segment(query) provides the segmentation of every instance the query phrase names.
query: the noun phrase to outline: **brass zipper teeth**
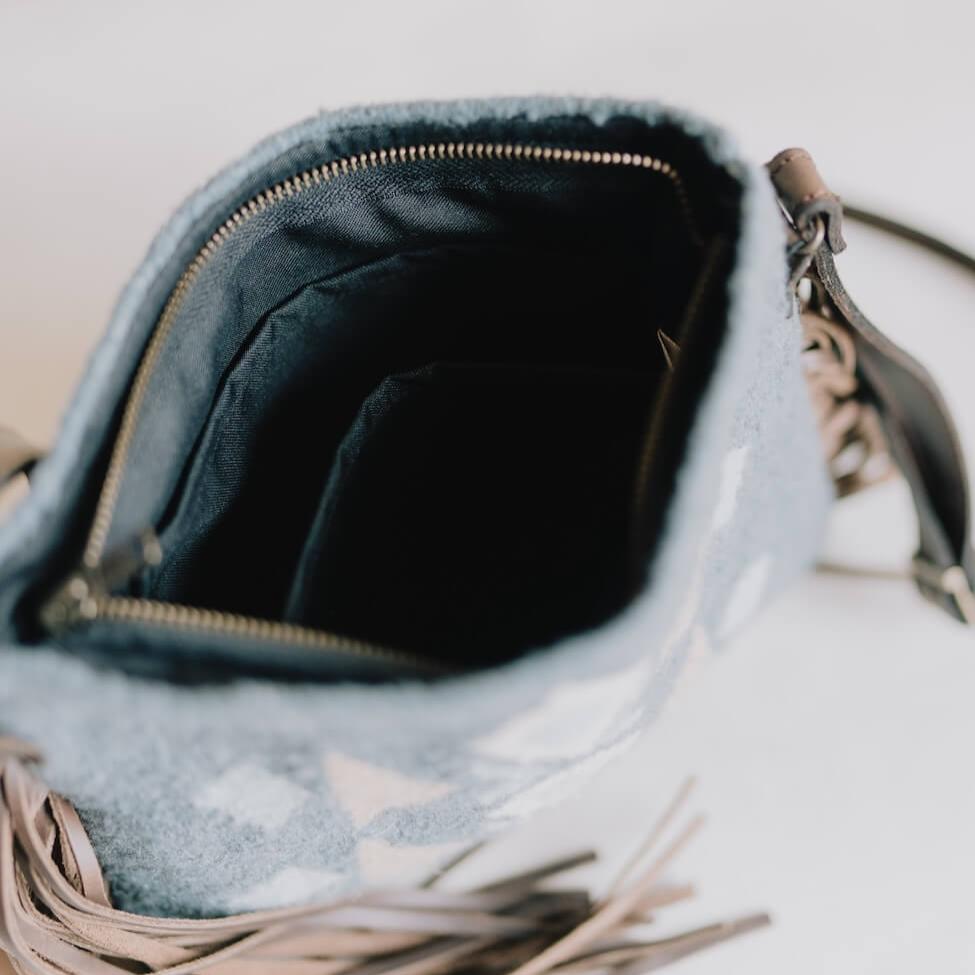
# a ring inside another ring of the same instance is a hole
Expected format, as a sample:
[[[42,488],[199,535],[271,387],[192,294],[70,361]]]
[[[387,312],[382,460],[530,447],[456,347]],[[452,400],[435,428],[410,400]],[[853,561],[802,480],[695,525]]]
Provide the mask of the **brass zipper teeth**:
[[[93,572],[100,567],[120,493],[127,460],[152,374],[189,290],[224,243],[252,218],[290,198],[359,171],[432,160],[491,160],[595,166],[617,166],[651,171],[667,179],[672,186],[692,239],[700,246],[701,240],[682,178],[670,163],[647,154],[507,143],[445,142],[382,149],[343,157],[302,172],[268,188],[234,211],[207,241],[181,275],[167,301],[142,357],[126,404],[83,555],[83,568]],[[103,596],[91,603],[84,619],[104,618],[188,627],[197,630],[221,631],[361,655],[414,660],[407,655],[325,632],[284,623],[129,597]]]
[[[278,621],[248,617],[244,615],[168,603],[147,599],[116,596],[100,596],[91,601],[88,618],[119,622],[131,622],[189,630],[217,632],[227,635],[282,643],[311,650],[327,650],[361,658],[396,664],[415,669],[420,667],[433,673],[445,673],[446,669],[421,657],[352,638]]]
[[[305,171],[260,193],[235,211],[209,239],[180,277],[162,312],[138,369],[124,413],[83,557],[84,566],[96,568],[103,554],[120,489],[124,468],[150,378],[186,295],[201,272],[229,237],[251,218],[286,199],[360,169],[375,169],[388,165],[427,160],[459,159],[463,160],[492,159],[626,166],[647,169],[667,177],[673,186],[690,228],[694,228],[694,221],[682,180],[677,170],[668,163],[650,155],[497,143],[440,143],[380,150],[342,158]]]

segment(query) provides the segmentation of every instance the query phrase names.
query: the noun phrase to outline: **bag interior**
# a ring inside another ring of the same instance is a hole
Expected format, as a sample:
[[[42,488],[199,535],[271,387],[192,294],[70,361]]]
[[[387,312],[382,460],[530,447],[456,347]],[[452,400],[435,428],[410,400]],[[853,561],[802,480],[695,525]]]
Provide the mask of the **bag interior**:
[[[124,594],[295,623],[413,653],[461,669],[492,665],[600,624],[619,612],[642,586],[693,414],[723,328],[739,187],[683,132],[629,123],[582,130],[577,120],[545,127],[544,142],[653,153],[680,168],[686,202],[668,176],[634,166],[439,159],[362,170],[270,207],[220,248],[191,287],[153,370],[120,497],[123,518],[155,527],[163,560],[118,589]],[[676,370],[669,369],[657,330],[681,343]]]

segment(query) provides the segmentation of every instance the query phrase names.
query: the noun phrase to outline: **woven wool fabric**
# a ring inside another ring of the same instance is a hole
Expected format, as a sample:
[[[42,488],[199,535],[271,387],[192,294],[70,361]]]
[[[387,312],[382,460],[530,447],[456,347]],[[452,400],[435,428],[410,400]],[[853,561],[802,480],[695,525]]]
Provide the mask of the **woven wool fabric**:
[[[175,271],[186,262],[189,231],[226,211],[261,174],[287,172],[311,145],[319,154],[338,133],[368,126],[387,131],[417,119],[459,125],[579,114],[597,125],[622,114],[652,123],[667,119],[702,140],[713,160],[730,168],[743,185],[743,219],[731,281],[728,331],[692,426],[688,449],[647,586],[633,603],[609,623],[496,668],[435,683],[305,685],[253,679],[212,686],[181,686],[97,666],[50,645],[16,646],[8,621],[0,626],[0,730],[29,740],[46,755],[45,778],[78,806],[120,907],[160,914],[204,915],[285,905],[373,886],[414,882],[465,845],[573,792],[652,721],[690,658],[706,657],[815,557],[831,495],[800,366],[801,327],[785,296],[781,220],[764,172],[741,159],[728,137],[693,118],[654,105],[565,99],[531,99],[372,108],[322,115],[270,139],[191,198],[164,230],[126,291],[30,497],[0,532],[0,613],[5,617],[27,583],[36,554],[65,528],[66,497],[75,489],[76,470],[90,466],[111,414]]]

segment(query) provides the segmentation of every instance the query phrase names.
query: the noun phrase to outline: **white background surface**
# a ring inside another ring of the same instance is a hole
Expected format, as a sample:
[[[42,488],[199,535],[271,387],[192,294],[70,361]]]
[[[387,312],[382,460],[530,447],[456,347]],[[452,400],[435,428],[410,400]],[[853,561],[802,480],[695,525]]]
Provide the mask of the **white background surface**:
[[[168,213],[193,187],[265,134],[321,108],[374,100],[549,92],[660,98],[698,111],[736,131],[746,152],[759,161],[796,142],[811,148],[835,190],[923,224],[975,250],[971,173],[975,149],[972,5],[950,2],[698,3],[455,2],[275,3],[170,0],[162,4],[0,1],[0,128],[3,199],[0,226],[0,418],[45,442],[119,289]],[[766,906],[776,915],[773,929],[683,964],[689,973],[958,973],[975,971],[975,932],[970,911],[975,848],[975,785],[971,749],[975,734],[975,637],[934,613],[904,585],[815,578],[795,588],[680,695],[638,748],[603,774],[594,788],[510,841],[533,856],[605,835],[619,852],[689,770],[703,779],[697,805],[708,810],[713,823],[676,873],[701,885],[699,900],[675,913],[675,920],[695,921]],[[840,268],[867,314],[923,357],[945,386],[971,454],[975,457],[975,285],[930,260],[853,230]],[[867,561],[895,563],[911,547],[904,498],[896,485],[846,506],[836,526],[834,548]]]

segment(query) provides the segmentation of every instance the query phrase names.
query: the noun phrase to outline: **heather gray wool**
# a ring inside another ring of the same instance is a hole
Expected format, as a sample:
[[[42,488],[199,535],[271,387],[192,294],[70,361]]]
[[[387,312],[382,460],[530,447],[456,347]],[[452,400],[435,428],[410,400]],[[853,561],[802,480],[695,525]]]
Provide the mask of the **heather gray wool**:
[[[654,719],[690,657],[707,656],[813,560],[820,541],[831,493],[801,372],[799,315],[792,314],[784,289],[782,220],[764,171],[742,160],[726,135],[693,118],[652,104],[543,98],[368,108],[321,115],[272,138],[205,187],[174,216],[126,290],[31,494],[0,534],[0,613],[29,578],[33,551],[65,526],[59,520],[79,464],[86,464],[130,373],[124,366],[142,345],[176,268],[186,263],[188,231],[246,196],[259,174],[348,128],[429,120],[451,123],[578,114],[599,123],[622,113],[650,122],[667,119],[702,139],[713,160],[732,169],[744,187],[742,229],[730,286],[730,325],[693,423],[688,451],[647,588],[626,610],[598,629],[561,641],[505,665],[437,683],[297,684],[254,679],[213,686],[179,686],[93,665],[53,646],[16,646],[9,637],[0,651],[0,732],[22,736],[43,750],[47,782],[77,804],[120,907],[174,915],[205,915],[287,905],[375,886],[415,883],[460,848],[584,787],[589,777]]]

